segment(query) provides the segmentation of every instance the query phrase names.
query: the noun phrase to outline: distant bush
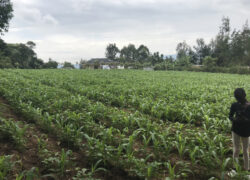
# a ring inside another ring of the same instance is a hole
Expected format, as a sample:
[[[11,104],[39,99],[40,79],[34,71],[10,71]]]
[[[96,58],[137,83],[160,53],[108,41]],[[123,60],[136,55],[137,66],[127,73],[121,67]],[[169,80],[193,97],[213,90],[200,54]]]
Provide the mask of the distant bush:
[[[237,66],[233,66],[229,68],[229,72],[231,73],[240,74],[250,74],[250,69],[247,67]]]
[[[180,67],[175,67],[174,71],[175,70],[181,71],[184,70],[188,71],[203,72],[220,73],[224,73],[239,74],[250,74],[250,69],[249,67],[241,66],[222,67],[218,66],[211,66],[207,67],[209,66],[196,67],[190,66],[192,67],[185,67],[187,68],[183,67],[182,68]]]
[[[159,63],[161,64],[156,64],[153,69],[156,70],[167,70],[167,64],[163,63]]]
[[[74,69],[74,65],[69,62],[64,62],[63,68],[70,69]]]
[[[0,68],[13,68],[13,66],[10,58],[5,56],[3,56],[1,57],[0,55]]]

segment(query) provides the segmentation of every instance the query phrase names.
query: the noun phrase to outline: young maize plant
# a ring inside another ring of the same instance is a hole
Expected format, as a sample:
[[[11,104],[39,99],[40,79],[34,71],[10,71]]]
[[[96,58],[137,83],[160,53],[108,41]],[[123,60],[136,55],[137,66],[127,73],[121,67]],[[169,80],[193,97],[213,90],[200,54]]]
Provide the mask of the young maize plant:
[[[25,136],[26,129],[28,128],[28,125],[24,125],[21,129],[21,123],[19,122],[14,122],[14,120],[10,119],[4,119],[0,117],[0,140],[5,142],[10,141],[14,144],[16,148],[20,149],[20,150],[24,148],[25,146],[26,141]]]
[[[248,76],[239,76],[235,75],[182,72],[171,72],[117,71],[91,71],[43,70],[36,71],[18,70],[0,70],[0,95],[7,100],[15,111],[27,121],[34,123],[47,134],[53,134],[60,140],[60,144],[66,146],[72,150],[77,149],[84,152],[94,166],[87,169],[82,169],[74,178],[92,178],[98,168],[107,167],[103,173],[110,173],[108,167],[115,166],[120,168],[128,174],[144,179],[170,178],[177,179],[200,178],[206,179],[213,178],[222,179],[226,177],[225,172],[234,166],[228,159],[230,155],[230,129],[231,123],[227,116],[231,104],[234,100],[232,94],[235,87],[244,87],[249,94],[250,88],[246,82],[250,80]],[[64,174],[67,168],[67,154],[62,151],[60,155],[55,156],[53,168],[60,174]],[[22,132],[18,133],[18,128],[14,126],[8,126],[14,134],[22,145]],[[175,155],[177,155],[182,164],[165,162]],[[38,144],[41,152],[46,149],[41,136]],[[194,174],[197,166],[201,167],[203,175],[199,176]],[[245,173],[238,168],[239,175]],[[181,169],[186,169],[184,173]]]

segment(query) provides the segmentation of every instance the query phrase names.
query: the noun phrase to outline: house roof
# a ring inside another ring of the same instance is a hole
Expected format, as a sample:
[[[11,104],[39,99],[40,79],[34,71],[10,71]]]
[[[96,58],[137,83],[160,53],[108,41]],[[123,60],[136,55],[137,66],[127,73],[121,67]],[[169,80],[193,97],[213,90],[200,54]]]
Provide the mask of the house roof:
[[[88,61],[86,62],[91,64],[98,63],[111,63],[115,61],[105,58],[93,58]]]

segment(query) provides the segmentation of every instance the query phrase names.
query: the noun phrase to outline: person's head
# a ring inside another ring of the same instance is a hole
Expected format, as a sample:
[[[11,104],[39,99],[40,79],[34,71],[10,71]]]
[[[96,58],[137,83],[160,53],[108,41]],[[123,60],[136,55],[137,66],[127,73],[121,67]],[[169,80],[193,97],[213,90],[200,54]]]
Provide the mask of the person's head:
[[[243,104],[246,103],[246,94],[244,89],[242,88],[237,88],[236,90],[235,88],[234,95],[237,101]]]

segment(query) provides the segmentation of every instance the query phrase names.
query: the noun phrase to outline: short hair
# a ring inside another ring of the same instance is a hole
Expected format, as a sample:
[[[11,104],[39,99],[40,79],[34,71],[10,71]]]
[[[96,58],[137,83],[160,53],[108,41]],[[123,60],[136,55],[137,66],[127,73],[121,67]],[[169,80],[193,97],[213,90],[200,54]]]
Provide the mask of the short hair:
[[[241,101],[245,100],[246,96],[246,93],[244,89],[242,88],[237,88],[236,90],[235,88],[234,94],[235,98],[239,101]]]

